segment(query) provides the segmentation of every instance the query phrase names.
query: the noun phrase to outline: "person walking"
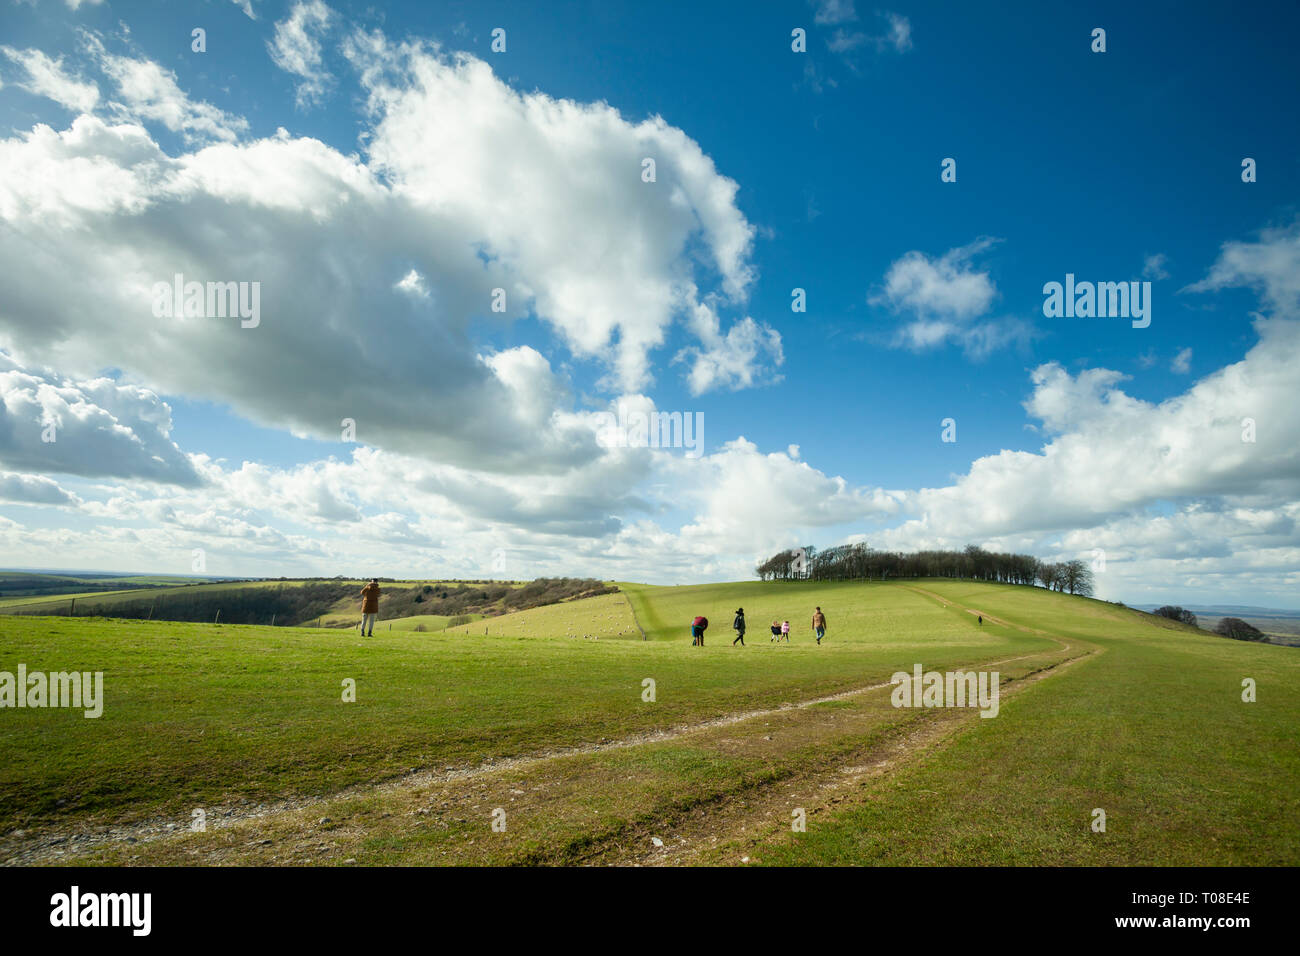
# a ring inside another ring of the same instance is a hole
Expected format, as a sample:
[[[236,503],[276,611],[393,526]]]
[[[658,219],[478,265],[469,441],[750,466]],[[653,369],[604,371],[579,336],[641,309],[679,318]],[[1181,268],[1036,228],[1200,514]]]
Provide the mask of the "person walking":
[[[816,643],[820,644],[825,634],[827,626],[826,618],[820,607],[816,607],[812,619],[812,626],[814,630],[816,638]]]
[[[786,643],[789,643],[790,624],[788,620],[782,621],[781,630],[781,636],[785,639]]]
[[[746,627],[743,608],[738,608],[733,623],[733,628],[737,635],[733,642],[734,647],[738,642],[741,646],[745,646],[744,642],[744,638]]]
[[[771,634],[770,643],[778,641],[781,633],[780,623],[778,621],[774,620],[771,625]]]
[[[361,596],[363,600],[361,634],[364,636],[373,635],[373,628],[377,617],[379,596],[381,592],[377,579],[373,579],[361,590]],[[370,628],[367,633],[367,624]]]

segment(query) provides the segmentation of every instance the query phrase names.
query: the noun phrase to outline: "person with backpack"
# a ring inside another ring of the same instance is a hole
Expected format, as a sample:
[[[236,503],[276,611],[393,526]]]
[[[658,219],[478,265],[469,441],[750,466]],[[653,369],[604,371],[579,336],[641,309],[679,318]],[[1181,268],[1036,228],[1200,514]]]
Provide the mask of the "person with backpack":
[[[708,622],[707,618],[702,616],[696,616],[693,620],[691,630],[693,640],[692,642],[693,646],[703,646],[704,642],[704,633],[707,628]]]
[[[733,629],[736,631],[737,635],[733,642],[734,647],[738,641],[741,646],[745,646],[744,641],[744,636],[746,628],[743,608],[738,608],[733,623]]]
[[[825,616],[820,607],[816,607],[812,619],[812,624],[816,638],[816,643],[820,644],[825,634],[827,624]]]

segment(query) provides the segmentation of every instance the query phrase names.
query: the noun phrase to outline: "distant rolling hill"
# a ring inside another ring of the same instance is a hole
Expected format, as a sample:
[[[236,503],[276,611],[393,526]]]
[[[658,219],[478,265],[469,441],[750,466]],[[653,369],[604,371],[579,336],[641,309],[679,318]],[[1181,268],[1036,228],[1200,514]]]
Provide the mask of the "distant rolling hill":
[[[52,571],[41,569],[0,569],[0,602],[7,602],[11,599],[118,591],[208,583],[225,579],[207,576],[192,576],[82,571]]]
[[[1180,605],[1198,616],[1198,624],[1205,630],[1213,630],[1220,619],[1227,617],[1235,617],[1246,621],[1265,633],[1273,643],[1300,645],[1300,610],[1272,608],[1246,605]],[[1144,604],[1131,606],[1137,609],[1151,612],[1164,605]]]
[[[92,617],[259,625],[353,627],[359,622],[361,580],[336,578],[229,580],[178,579],[169,583],[124,577],[112,578],[116,585],[100,585],[67,575],[47,577],[62,583],[48,583],[47,587],[70,589],[0,594],[0,615]],[[415,616],[426,630],[545,605],[611,592],[617,589],[593,579],[542,579],[529,582],[494,582],[382,581],[379,616],[382,623]],[[36,579],[24,571],[12,580],[32,587]]]
[[[1179,605],[1199,615],[1218,618],[1230,616],[1241,617],[1300,619],[1300,609],[1283,609],[1244,605]],[[1164,604],[1136,604],[1131,606],[1137,609],[1151,612]]]

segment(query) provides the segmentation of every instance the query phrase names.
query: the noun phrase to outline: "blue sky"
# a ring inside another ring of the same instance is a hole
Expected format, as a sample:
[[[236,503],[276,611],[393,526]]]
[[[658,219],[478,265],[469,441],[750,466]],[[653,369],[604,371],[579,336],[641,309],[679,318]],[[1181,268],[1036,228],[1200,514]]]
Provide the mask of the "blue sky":
[[[1227,4],[1033,4],[697,3],[681,10],[622,3],[251,3],[137,4],[105,2],[0,7],[0,107],[9,176],[27,177],[0,210],[27,252],[79,242],[103,308],[13,279],[1,290],[0,345],[13,367],[2,563],[172,571],[201,547],[218,573],[486,573],[586,573],[664,581],[745,576],[756,557],[789,544],[860,540],[895,548],[981,543],[1060,558],[1107,552],[1099,590],[1113,599],[1296,604],[1296,411],[1277,399],[1295,322],[1297,8],[1280,3],[1243,16]],[[267,292],[286,384],[254,395],[270,375],[221,375],[267,357],[266,339],[234,334],[141,356],[169,330],[141,325],[121,284],[129,262],[168,278],[174,263],[208,263],[215,278],[275,281],[273,262],[296,257],[297,292]],[[591,414],[626,398],[705,416],[704,457],[641,448],[592,458],[563,416]],[[420,259],[425,226],[441,243],[482,248],[527,293],[505,321],[462,301],[457,278],[425,269],[426,296],[367,290],[376,270],[400,274]],[[1043,283],[1151,281],[1152,321],[1045,318]],[[23,410],[135,434],[120,462],[90,441],[55,451],[19,440]],[[113,208],[97,208],[30,175],[57,162],[103,196],[118,183],[102,164],[130,166],[135,190]],[[355,379],[392,390],[357,414],[365,461],[333,432],[337,383]],[[412,203],[410,244],[364,245],[376,264],[362,279],[347,279],[348,237],[402,229],[382,219],[393,202]],[[138,128],[173,182],[161,187],[129,150],[70,135],[79,115],[110,129]],[[618,281],[675,304],[620,309],[617,289],[577,290],[555,275],[603,272],[581,256],[614,256]],[[314,139],[336,164],[364,169],[365,211],[328,205],[339,192],[307,154]],[[283,168],[287,191],[319,189],[319,209],[282,211],[256,189]],[[66,397],[104,374],[121,390],[96,419]],[[307,262],[360,304],[343,319],[317,303]],[[661,172],[654,184],[608,164],[649,138]],[[502,381],[520,403],[509,418],[461,428],[456,409],[495,409]],[[485,385],[475,355],[523,362],[526,388],[499,368]],[[1255,409],[1271,423],[1242,455],[1239,418]],[[293,359],[317,346],[318,381],[294,387]],[[675,202],[700,229],[662,229],[656,204]],[[610,338],[580,347],[588,308],[613,324]],[[571,105],[581,120],[519,107],[532,98]],[[720,335],[701,333],[691,317],[697,305],[713,313]],[[492,71],[492,84],[456,86],[475,63]],[[321,324],[357,323],[334,341],[312,332]],[[534,134],[551,171],[534,180]],[[791,289],[806,290],[807,312],[791,312]],[[807,31],[807,53],[791,51],[792,29]],[[957,442],[939,441],[946,417],[957,420]],[[420,63],[447,68],[421,88]],[[940,181],[944,158],[956,159],[957,182]],[[1257,161],[1257,182],[1242,182],[1243,157]],[[191,50],[193,28],[206,30],[206,52]],[[257,153],[259,141],[287,151],[283,160]],[[1091,51],[1095,27],[1106,29],[1106,52]],[[490,50],[496,27],[506,29],[506,52]],[[37,383],[63,388],[57,408]],[[204,171],[198,192],[181,167]],[[546,404],[563,419],[527,417]],[[619,343],[649,333],[645,349]]]

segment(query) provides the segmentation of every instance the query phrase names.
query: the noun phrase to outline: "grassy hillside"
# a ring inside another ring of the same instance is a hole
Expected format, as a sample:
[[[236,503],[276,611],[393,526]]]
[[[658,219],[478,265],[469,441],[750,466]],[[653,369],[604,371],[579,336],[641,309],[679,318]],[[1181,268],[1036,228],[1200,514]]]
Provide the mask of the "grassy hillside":
[[[949,748],[905,771],[854,809],[801,834],[782,835],[753,853],[770,864],[960,864],[976,858],[985,864],[1138,865],[1192,865],[1202,863],[1293,865],[1300,861],[1300,828],[1294,823],[1300,804],[1300,749],[1293,744],[1300,721],[1300,657],[1293,649],[1235,643],[1151,616],[1090,601],[1017,588],[932,581],[927,588],[949,600],[977,605],[987,612],[1098,646],[1102,653],[1052,682],[1052,689],[1009,702],[998,719],[981,722]],[[1242,680],[1249,677],[1257,683],[1257,702],[1242,701]],[[1106,832],[1096,834],[1090,826],[1097,807],[1106,812]]]
[[[771,622],[789,620],[794,640],[812,638],[811,618],[815,607],[821,606],[828,622],[827,642],[891,641],[898,635],[907,635],[921,647],[944,641],[967,625],[965,617],[954,610],[950,620],[940,625],[931,602],[903,588],[877,583],[847,582],[746,582],[661,588],[639,585],[623,585],[650,640],[689,639],[689,628],[694,616],[703,615],[710,621],[704,642],[732,642],[734,611],[743,607],[747,619],[747,642],[769,641]]]
[[[468,637],[482,635],[505,637],[562,637],[592,639],[642,639],[626,598],[621,592],[592,598],[566,602],[521,611],[468,624],[449,627],[446,634]]]
[[[351,628],[359,625],[362,581],[334,578],[321,579],[203,582],[167,587],[62,594],[58,596],[21,596],[0,601],[0,614],[93,616],[186,622]],[[529,582],[452,582],[418,581],[382,582],[378,617],[382,623],[418,615],[426,631],[453,621],[471,620],[609,591],[607,584],[589,579],[539,579]]]
[[[469,763],[661,727],[698,718],[854,687],[911,665],[920,646],[928,663],[954,665],[1055,646],[1046,639],[994,627],[980,628],[957,610],[938,609],[911,591],[874,585],[836,586],[834,595],[859,628],[840,627],[834,645],[765,647],[748,657],[728,646],[692,648],[688,639],[587,641],[555,635],[481,636],[476,625],[436,635],[378,629],[372,638],[322,629],[30,617],[0,618],[0,661],[25,663],[30,670],[88,669],[105,671],[105,714],[95,721],[64,711],[7,711],[0,748],[0,829],[79,812],[136,817],[222,798],[259,800],[292,793],[318,793],[418,767]],[[514,615],[516,621],[572,613],[575,603]],[[655,707],[644,706],[641,681],[652,675],[662,690]],[[342,704],[339,689],[345,677],[358,681],[358,703]],[[591,599],[592,614],[604,616],[620,595]]]
[[[1,608],[6,614],[23,615],[60,613],[71,615],[196,622],[218,622],[223,620],[231,623],[286,624],[306,623],[325,613],[346,594],[355,594],[358,586],[337,581],[306,580],[285,582],[243,582],[204,584],[100,594],[77,598],[74,604],[70,598],[52,602],[22,604]]]
[[[445,615],[415,615],[386,621],[376,627],[395,631],[431,632],[444,630],[453,618]],[[479,619],[481,615],[468,615],[475,619]]]
[[[1232,642],[1113,605],[1029,588],[945,581],[882,584],[747,583],[669,588],[630,586],[617,594],[517,613],[434,633],[377,629],[372,639],[348,631],[54,618],[0,618],[0,668],[104,670],[106,704],[98,721],[65,711],[7,710],[0,725],[0,859],[31,851],[32,841],[152,820],[186,823],[194,806],[235,817],[210,832],[104,845],[83,858],[100,862],[207,862],[516,863],[520,862],[889,863],[1300,863],[1296,818],[1300,659],[1292,649]],[[980,667],[1001,673],[1005,696],[996,719],[954,709],[897,709],[890,705],[888,677],[917,663],[936,671]],[[763,624],[778,616],[796,625],[791,645],[770,645]],[[731,647],[731,615],[739,604],[748,611],[750,647]],[[685,625],[699,612],[714,622],[704,648],[691,647]],[[813,645],[806,620],[819,604],[830,621],[827,643]],[[509,832],[493,835],[486,816],[493,807],[509,807]],[[807,833],[790,833],[791,809],[808,808]],[[1107,833],[1089,830],[1093,808],[1107,810]],[[1241,702],[1242,678],[1257,681],[1258,702]],[[341,701],[343,680],[356,680],[357,702]],[[633,609],[650,639],[629,638]]]

